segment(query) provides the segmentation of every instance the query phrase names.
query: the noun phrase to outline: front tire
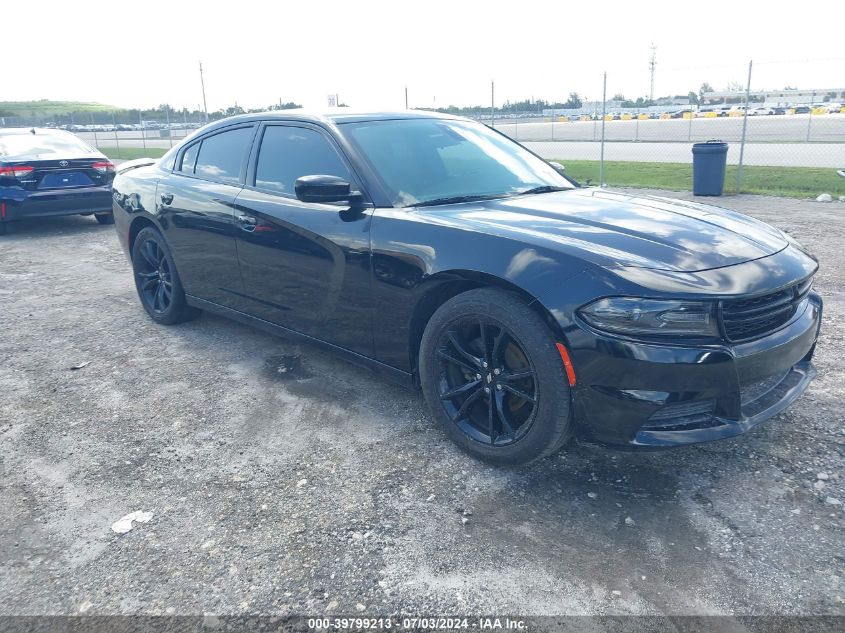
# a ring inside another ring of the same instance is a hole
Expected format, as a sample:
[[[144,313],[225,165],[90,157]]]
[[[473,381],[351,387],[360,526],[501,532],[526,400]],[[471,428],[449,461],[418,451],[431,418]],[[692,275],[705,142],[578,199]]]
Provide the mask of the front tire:
[[[112,213],[96,213],[95,217],[98,223],[102,225],[110,225],[114,224],[114,218]]]
[[[169,325],[187,321],[196,317],[200,311],[188,305],[177,270],[168,245],[159,231],[152,227],[146,227],[139,232],[132,247],[132,259],[135,284],[142,305],[152,319],[158,323]]]
[[[478,289],[461,294],[443,304],[430,319],[422,338],[419,363],[421,386],[429,407],[450,438],[465,451],[482,460],[499,465],[524,464],[550,455],[560,449],[572,435],[572,422],[570,390],[565,368],[557,349],[554,335],[542,319],[517,296],[494,289]]]

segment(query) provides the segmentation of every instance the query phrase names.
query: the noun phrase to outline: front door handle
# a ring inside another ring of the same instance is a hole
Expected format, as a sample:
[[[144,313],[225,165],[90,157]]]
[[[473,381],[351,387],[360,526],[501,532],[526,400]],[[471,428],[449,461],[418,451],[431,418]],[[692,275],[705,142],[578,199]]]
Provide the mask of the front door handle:
[[[257,219],[253,216],[241,214],[237,216],[237,221],[241,229],[248,232],[254,232],[257,224]]]
[[[173,202],[174,196],[172,193],[162,193],[160,196],[161,201],[164,206],[170,205]]]

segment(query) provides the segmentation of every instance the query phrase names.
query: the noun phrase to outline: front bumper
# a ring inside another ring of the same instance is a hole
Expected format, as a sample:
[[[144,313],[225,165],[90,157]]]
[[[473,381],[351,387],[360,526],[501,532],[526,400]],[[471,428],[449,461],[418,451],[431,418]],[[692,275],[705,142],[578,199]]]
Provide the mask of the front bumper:
[[[577,376],[577,386],[573,393],[576,418],[581,433],[596,441],[631,447],[668,447],[708,441],[739,435],[781,412],[804,392],[815,374],[811,362],[821,322],[822,302],[817,293],[811,293],[805,309],[783,328],[763,338],[737,345],[689,347],[662,345],[621,340],[584,329],[570,340]]]
[[[12,221],[24,218],[69,215],[88,213],[105,213],[111,211],[112,199],[110,187],[84,187],[60,190],[30,191],[12,187],[0,189],[0,201],[5,202],[5,221]]]

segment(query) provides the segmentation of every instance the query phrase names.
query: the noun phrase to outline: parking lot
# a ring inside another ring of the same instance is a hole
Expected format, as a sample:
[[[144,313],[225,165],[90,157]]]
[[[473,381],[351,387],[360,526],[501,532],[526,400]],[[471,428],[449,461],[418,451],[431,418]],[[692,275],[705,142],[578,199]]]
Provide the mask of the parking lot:
[[[845,140],[845,114],[805,115],[797,115],[712,118],[633,120],[613,120],[604,122],[605,141],[681,142],[702,141],[716,138],[730,142],[738,142],[742,137],[744,124],[748,143],[840,143]],[[593,141],[602,138],[602,120],[561,122],[499,119],[495,123],[497,128],[509,135],[522,141]]]
[[[0,299],[4,326],[0,344],[0,426],[2,473],[0,528],[0,611],[4,614],[131,613],[329,613],[709,614],[845,614],[843,531],[845,527],[845,413],[842,408],[845,329],[845,205],[745,196],[722,199],[720,203],[752,214],[790,233],[821,258],[816,287],[827,303],[816,359],[818,377],[795,406],[742,438],[655,454],[618,452],[578,443],[552,458],[522,469],[489,468],[458,451],[435,426],[420,397],[320,351],[293,344],[212,315],[170,329],[155,325],[141,309],[113,228],[80,216],[19,223],[0,243]],[[138,510],[152,515],[121,535],[111,528],[118,519]]]

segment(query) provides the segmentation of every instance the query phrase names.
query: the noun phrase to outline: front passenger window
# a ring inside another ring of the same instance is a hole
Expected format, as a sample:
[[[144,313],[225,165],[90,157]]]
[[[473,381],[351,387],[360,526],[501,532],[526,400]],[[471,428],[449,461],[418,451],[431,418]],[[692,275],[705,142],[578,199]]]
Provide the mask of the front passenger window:
[[[272,125],[265,128],[257,162],[255,187],[295,196],[294,184],[298,178],[308,175],[327,175],[336,176],[352,182],[351,173],[330,141],[325,135],[315,130],[301,127]]]

